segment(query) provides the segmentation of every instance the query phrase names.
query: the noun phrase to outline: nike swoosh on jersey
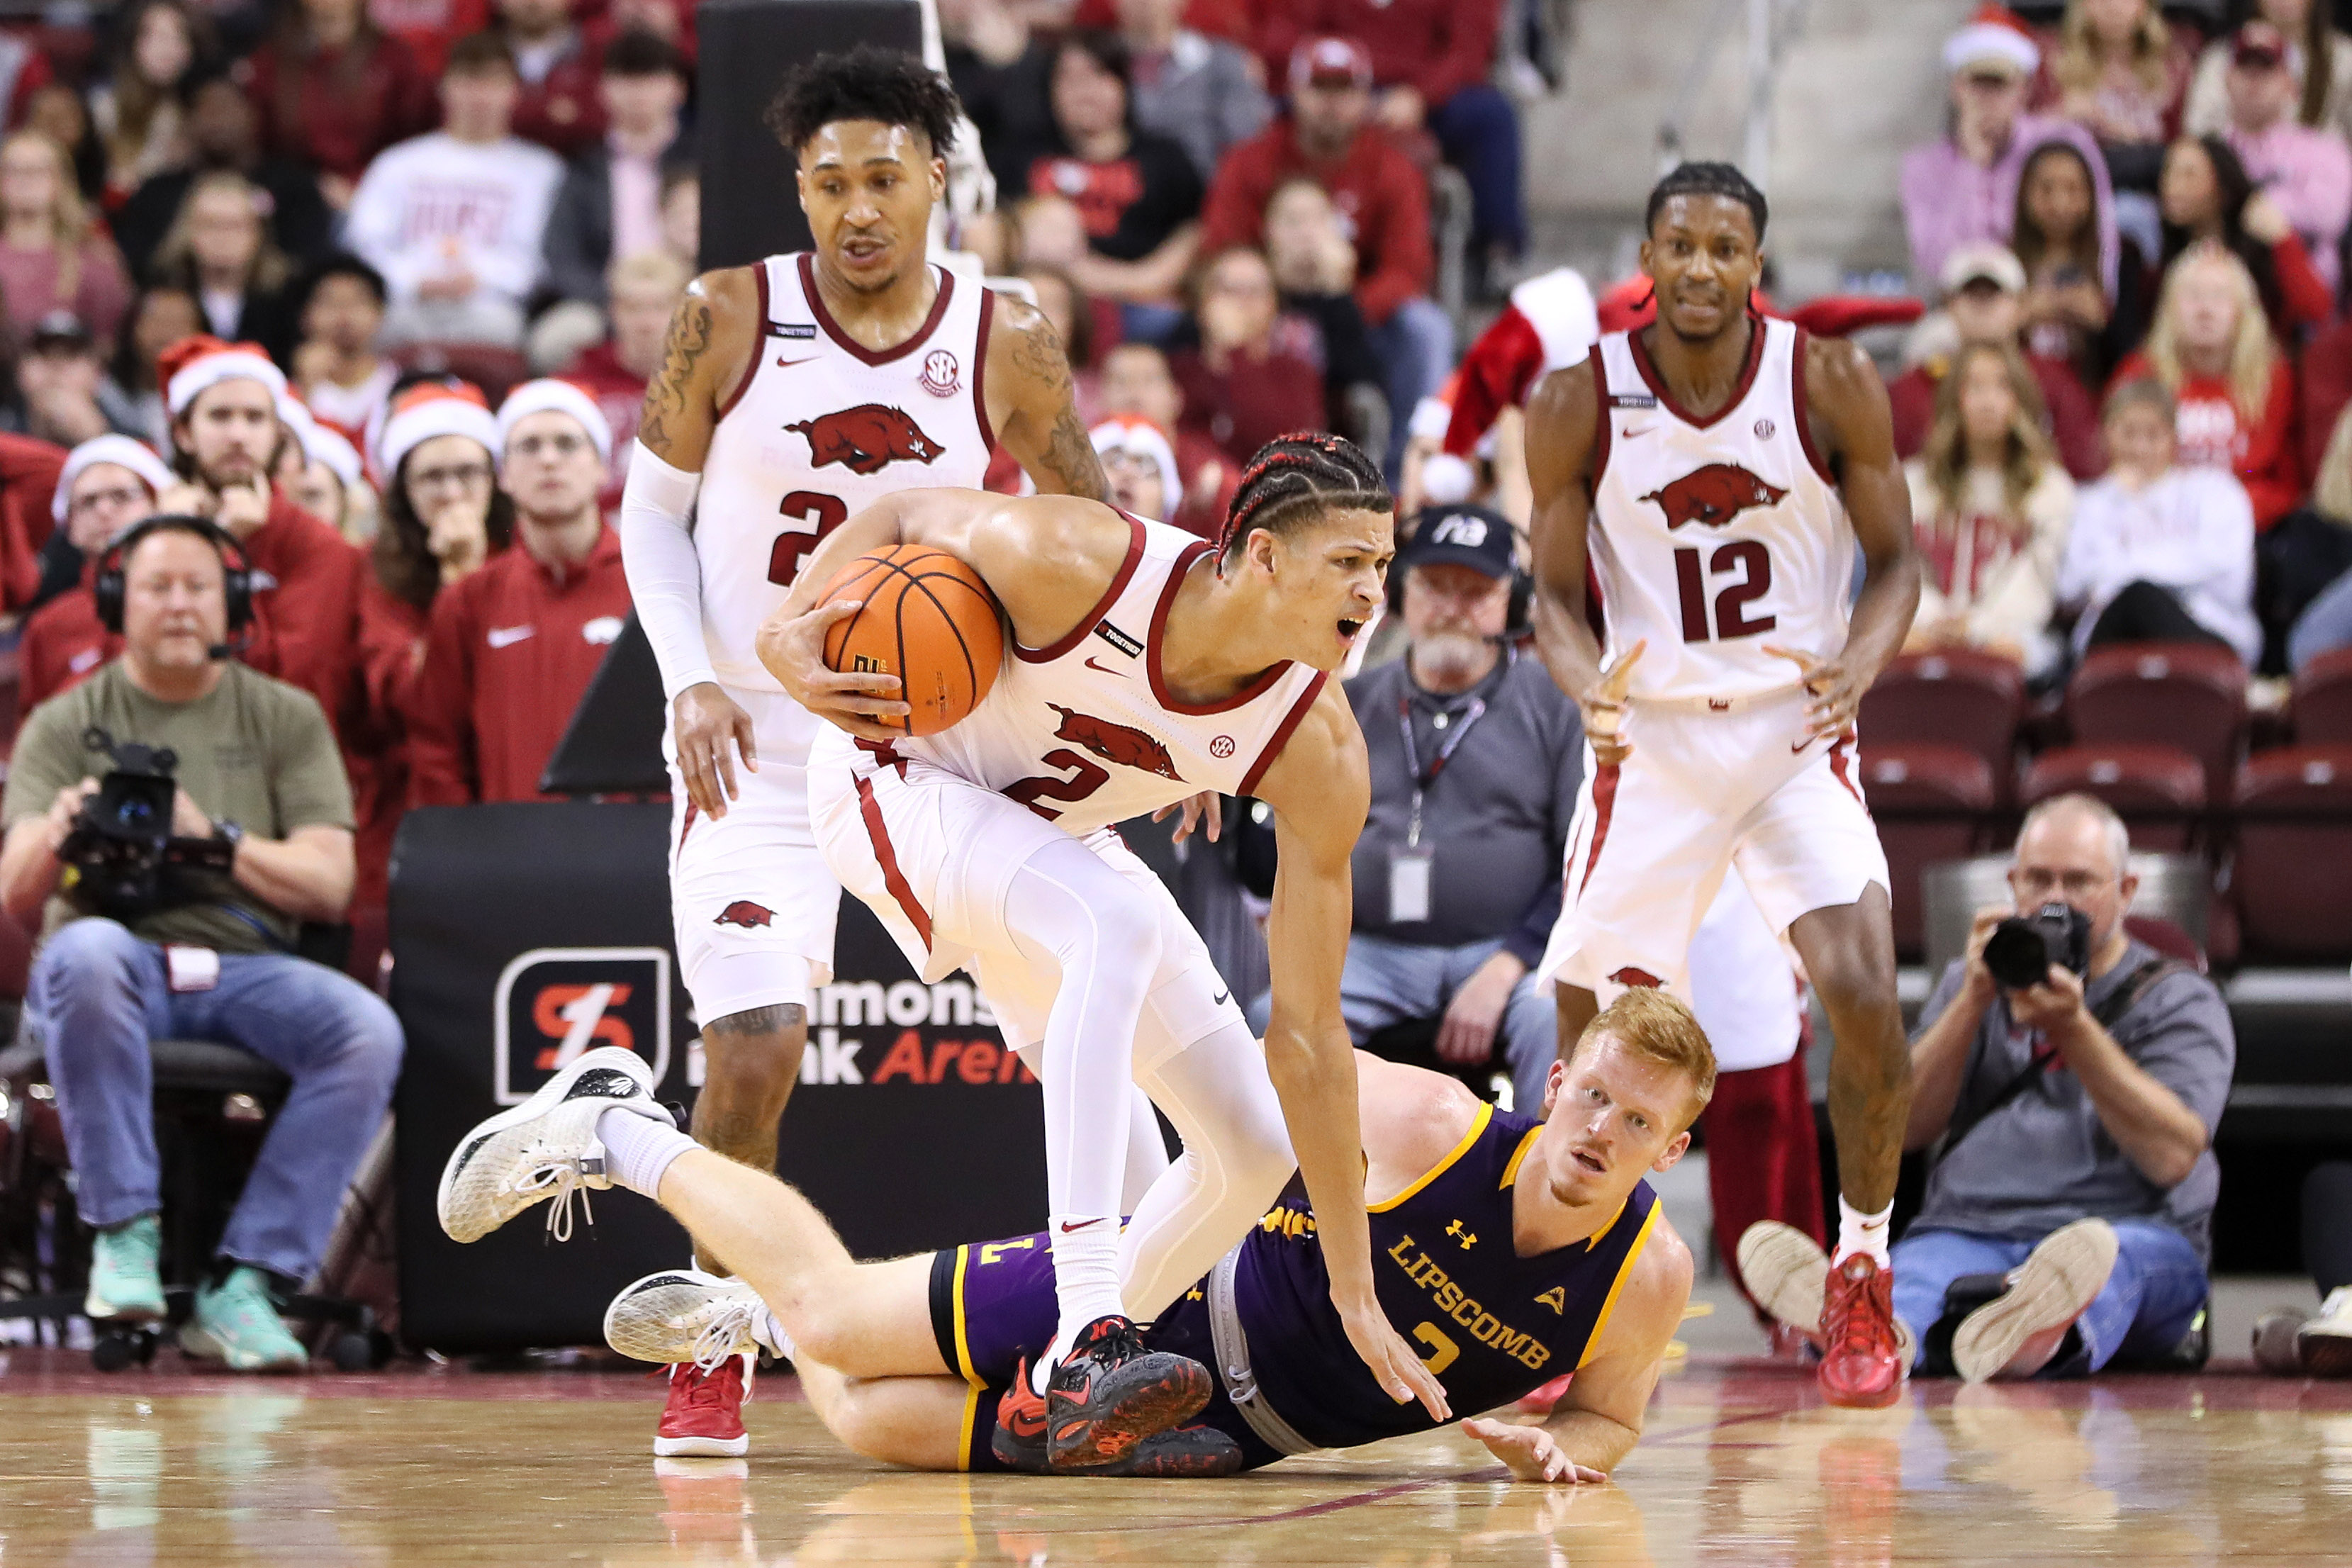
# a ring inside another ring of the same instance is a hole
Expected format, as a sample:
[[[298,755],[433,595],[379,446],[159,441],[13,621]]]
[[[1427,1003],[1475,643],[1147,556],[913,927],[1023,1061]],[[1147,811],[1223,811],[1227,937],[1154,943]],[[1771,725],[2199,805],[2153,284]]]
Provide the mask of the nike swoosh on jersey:
[[[1110,674],[1116,677],[1125,678],[1128,673],[1097,664],[1090,655],[1083,661],[1086,667],[1103,673]]]
[[[1620,435],[1620,439],[1632,439],[1649,433],[1656,427],[1651,426],[1644,426],[1638,428],[1628,427],[1621,430]]]
[[[1229,991],[1220,990],[1213,999],[1213,1005],[1222,1005],[1227,1002],[1230,994]]]
[[[489,647],[494,649],[504,648],[535,635],[535,627],[531,626],[511,627],[492,627],[486,632],[486,639]]]
[[[821,356],[810,356],[803,359],[792,360],[785,359],[780,356],[775,363],[777,368],[786,368],[816,362]]]

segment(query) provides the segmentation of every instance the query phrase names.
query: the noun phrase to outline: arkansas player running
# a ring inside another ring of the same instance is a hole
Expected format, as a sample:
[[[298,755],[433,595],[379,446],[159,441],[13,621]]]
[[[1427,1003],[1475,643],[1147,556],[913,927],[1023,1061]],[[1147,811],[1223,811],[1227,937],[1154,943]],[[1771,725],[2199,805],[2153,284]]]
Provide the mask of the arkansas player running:
[[[829,979],[839,889],[814,847],[802,775],[815,724],[758,663],[752,640],[821,540],[856,510],[908,485],[978,485],[1001,439],[1044,492],[1102,495],[1101,470],[1071,405],[1071,378],[1060,344],[1042,314],[923,258],[959,107],[945,82],[912,56],[863,47],[811,60],[786,78],[769,121],[799,160],[798,190],[816,248],[703,275],[678,307],[646,403],[624,494],[622,536],[631,594],[663,673],[675,813],[671,879],[676,944],[700,1027],[707,1068],[692,1129],[710,1148],[763,1169],[773,1168],[779,1121],[800,1068],[810,996]],[[655,1447],[656,1454],[742,1454],[741,1371],[677,1375]]]
[[[1365,1225],[1354,1064],[1338,992],[1351,910],[1349,856],[1370,798],[1362,740],[1332,670],[1341,667],[1379,602],[1391,547],[1391,499],[1371,459],[1339,437],[1300,435],[1268,444],[1244,473],[1218,546],[1092,502],[947,491],[903,492],[859,514],[826,541],[760,641],[761,657],[791,694],[834,724],[811,749],[810,805],[828,862],[929,980],[969,969],[1007,1035],[1043,1080],[1057,1330],[999,1405],[996,1444],[1008,1459],[1069,1469],[1123,1465],[1138,1443],[1189,1416],[1211,1393],[1207,1370],[1189,1358],[1143,1351],[1133,1328],[1171,1302],[1254,1224],[1296,1165],[1323,1214],[1333,1310],[1382,1390],[1444,1414],[1439,1387],[1379,1312]],[[896,677],[832,673],[819,658],[824,632],[856,606],[821,604],[822,585],[859,552],[903,542],[946,550],[977,570],[1010,618],[1014,646],[986,701],[957,725],[912,740],[878,721],[905,713]],[[1262,1051],[1174,900],[1110,826],[1206,791],[1258,796],[1274,810],[1281,858],[1269,925],[1274,1009]],[[1168,1115],[1186,1147],[1119,1222],[1135,1083]]]
[[[1762,195],[1730,164],[1682,164],[1653,188],[1641,258],[1660,307],[1653,326],[1604,336],[1586,361],[1547,377],[1528,410],[1539,647],[1557,681],[1580,702],[1591,760],[1569,843],[1566,903],[1543,968],[1557,977],[1563,1050],[1601,1004],[1630,985],[1663,985],[1687,994],[1690,938],[1730,866],[1802,959],[1833,1027],[1830,1102],[1839,1156],[1842,1226],[1823,1317],[1822,1385],[1832,1403],[1879,1406],[1895,1399],[1903,1372],[1891,1309],[1886,1234],[1909,1097],[1908,1058],[1896,999],[1886,862],[1853,776],[1854,721],[1862,694],[1902,644],[1919,594],[1908,503],[1882,382],[1861,351],[1756,315],[1751,304],[1768,210]],[[1586,620],[1588,556],[1608,626],[1605,655]],[[1857,539],[1867,568],[1849,619],[1847,593]]]
[[[1450,1077],[1356,1056],[1376,1285],[1387,1322],[1422,1345],[1454,1406],[1484,1412],[1514,1404],[1554,1374],[1572,1371],[1565,1394],[1538,1426],[1485,1417],[1463,1424],[1522,1480],[1597,1484],[1632,1450],[1691,1285],[1693,1261],[1644,1176],[1675,1165],[1716,1077],[1707,1039],[1684,1005],[1656,991],[1633,990],[1593,1021],[1571,1058],[1551,1068],[1542,1118],[1492,1110]],[[718,1361],[756,1344],[793,1359],[817,1415],[843,1443],[871,1458],[927,1469],[1043,1468],[992,1447],[992,1397],[1055,1333],[1054,1235],[1040,1233],[884,1262],[855,1264],[819,1213],[791,1187],[698,1150],[652,1105],[644,1064],[611,1047],[586,1054],[530,1104],[468,1135],[475,1176],[447,1186],[443,1214],[468,1231],[562,1190],[522,1180],[533,1170],[581,1172],[592,1137],[605,1148],[604,1184],[654,1196],[706,1244],[743,1262],[740,1281],[670,1270],[638,1279],[607,1310],[606,1336],[614,1348],[649,1361]],[[1153,1346],[1215,1362],[1221,1381],[1197,1427],[1139,1443],[1118,1475],[1208,1476],[1430,1429],[1440,1416],[1389,1396],[1355,1357],[1328,1295],[1331,1226],[1297,1184],[1149,1331]]]

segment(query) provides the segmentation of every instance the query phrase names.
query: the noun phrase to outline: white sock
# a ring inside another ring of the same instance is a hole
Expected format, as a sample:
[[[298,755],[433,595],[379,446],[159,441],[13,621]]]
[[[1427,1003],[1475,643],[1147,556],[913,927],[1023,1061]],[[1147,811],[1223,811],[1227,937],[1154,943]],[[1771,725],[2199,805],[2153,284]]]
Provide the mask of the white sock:
[[[1052,1372],[1067,1354],[1077,1334],[1099,1317],[1125,1315],[1118,1280],[1119,1217],[1054,1215],[1049,1219],[1060,1328],[1048,1352],[1038,1360],[1033,1376],[1034,1385],[1041,1394]]]
[[[1840,1228],[1832,1266],[1857,1253],[1868,1256],[1883,1269],[1889,1268],[1888,1237],[1893,1205],[1891,1201],[1875,1214],[1861,1213],[1842,1196],[1839,1201]]]
[[[793,1340],[772,1310],[762,1305],[760,1309],[754,1335],[782,1359],[796,1360],[796,1350]]]
[[[598,1116],[595,1135],[606,1151],[608,1173],[614,1184],[657,1200],[659,1183],[671,1163],[681,1154],[698,1146],[692,1137],[670,1124],[667,1120],[647,1117],[634,1110],[617,1107]]]

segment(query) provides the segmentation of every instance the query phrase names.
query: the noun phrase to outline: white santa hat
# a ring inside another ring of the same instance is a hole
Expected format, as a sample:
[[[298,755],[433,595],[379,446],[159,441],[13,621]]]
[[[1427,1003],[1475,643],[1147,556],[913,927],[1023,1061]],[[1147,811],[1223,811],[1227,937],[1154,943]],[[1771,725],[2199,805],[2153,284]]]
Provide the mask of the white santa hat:
[[[63,527],[68,516],[70,492],[79,475],[98,464],[114,464],[133,472],[147,485],[152,496],[160,496],[176,479],[162,458],[142,442],[121,434],[107,434],[84,442],[71,449],[65,459],[53,492],[52,513],[57,526]]]
[[[1988,4],[1981,6],[1947,41],[1941,57],[1947,72],[1955,75],[1972,64],[1989,61],[2007,64],[2021,76],[2032,76],[2039,68],[2042,53],[2021,18],[2003,5]]]
[[[610,464],[613,453],[613,437],[609,422],[593,398],[576,384],[558,378],[540,378],[517,385],[498,410],[497,426],[501,456],[516,425],[533,414],[551,411],[565,414],[579,423],[595,448],[600,461]]]
[[[441,436],[464,436],[484,447],[496,468],[502,445],[498,423],[480,391],[466,382],[419,384],[402,394],[393,405],[378,437],[374,465],[382,485],[387,489],[396,480],[403,460],[420,444]]]
[[[252,342],[231,342],[201,333],[169,345],[158,357],[159,376],[164,385],[166,408],[176,419],[203,391],[226,381],[243,379],[256,380],[270,391],[274,401],[283,402],[288,394],[287,378],[261,347]]]
[[[324,464],[334,473],[347,490],[364,483],[364,465],[358,450],[343,434],[320,424],[306,413],[304,422],[297,428],[305,455],[310,460]]]
[[[1162,510],[1172,516],[1182,502],[1182,490],[1174,452],[1165,435],[1155,425],[1139,416],[1115,415],[1100,422],[1088,433],[1097,454],[1106,456],[1118,452],[1155,461],[1162,481]]]

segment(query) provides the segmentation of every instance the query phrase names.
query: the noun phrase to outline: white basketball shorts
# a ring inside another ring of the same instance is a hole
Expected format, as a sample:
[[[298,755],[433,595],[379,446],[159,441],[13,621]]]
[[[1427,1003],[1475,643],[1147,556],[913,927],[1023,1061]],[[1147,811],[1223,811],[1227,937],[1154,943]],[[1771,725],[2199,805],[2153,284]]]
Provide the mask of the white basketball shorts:
[[[1563,907],[1538,974],[1594,992],[1604,1006],[1630,984],[1660,984],[1689,999],[1691,940],[1733,865],[1775,936],[1809,910],[1853,903],[1869,885],[1891,886],[1886,862],[1862,795],[1852,733],[1833,742],[1805,737],[1805,693],[1795,689],[1715,710],[1706,704],[1635,704],[1626,732],[1633,752],[1622,764],[1596,768],[1590,751],[1566,856]]]
[[[816,848],[809,819],[805,778],[808,745],[818,721],[781,693],[724,688],[752,719],[759,770],[735,769],[739,795],[716,819],[692,806],[677,765],[674,739],[665,725],[664,752],[670,769],[673,812],[670,847],[674,931],[682,975],[701,1025],[759,1008],[786,1005],[809,1008],[817,988],[830,982],[841,888]]]

